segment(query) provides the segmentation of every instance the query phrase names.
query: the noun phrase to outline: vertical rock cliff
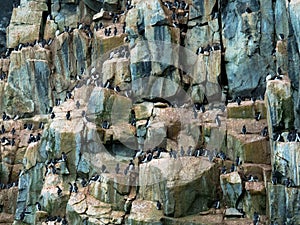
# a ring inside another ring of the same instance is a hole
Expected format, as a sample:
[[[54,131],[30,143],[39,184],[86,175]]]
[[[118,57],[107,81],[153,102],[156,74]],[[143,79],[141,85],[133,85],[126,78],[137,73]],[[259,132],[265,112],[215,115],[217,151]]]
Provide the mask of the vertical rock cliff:
[[[300,148],[300,93],[299,89],[300,1],[266,0],[214,0],[206,1],[192,0],[178,1],[150,0],[23,0],[0,3],[2,15],[0,31],[0,83],[2,119],[0,123],[0,224],[154,224],[250,224],[259,219],[259,224],[299,224]]]

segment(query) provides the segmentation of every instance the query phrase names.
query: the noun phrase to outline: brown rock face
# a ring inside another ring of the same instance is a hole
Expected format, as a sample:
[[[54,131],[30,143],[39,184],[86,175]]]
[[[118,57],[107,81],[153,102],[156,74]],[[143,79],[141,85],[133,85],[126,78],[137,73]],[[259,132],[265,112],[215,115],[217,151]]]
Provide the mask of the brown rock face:
[[[215,198],[216,194],[217,181],[212,179],[213,176],[217,176],[218,172],[215,165],[204,159],[200,158],[183,157],[176,159],[161,159],[153,161],[147,164],[143,164],[140,168],[139,184],[141,185],[140,194],[143,199],[152,200],[160,200],[163,204],[164,214],[179,217],[190,214],[193,214],[197,212],[207,210],[207,203]],[[188,201],[182,203],[181,199],[188,199]],[[189,211],[193,208],[193,212]],[[204,201],[205,198],[207,202]]]
[[[132,0],[127,1],[111,0],[98,1],[90,0],[21,0],[20,7],[15,5],[9,26],[0,28],[7,31],[7,51],[0,55],[0,107],[3,114],[0,125],[0,224],[49,224],[60,218],[71,224],[149,224],[154,225],[252,224],[254,211],[260,215],[260,224],[299,224],[299,187],[300,183],[299,162],[299,127],[300,97],[299,93],[300,35],[299,23],[300,1],[271,1],[267,0],[245,1],[208,1],[190,0],[186,1]],[[243,100],[240,106],[234,100],[239,96]],[[161,209],[157,209],[156,201],[161,203]],[[254,119],[259,112],[261,119]]]

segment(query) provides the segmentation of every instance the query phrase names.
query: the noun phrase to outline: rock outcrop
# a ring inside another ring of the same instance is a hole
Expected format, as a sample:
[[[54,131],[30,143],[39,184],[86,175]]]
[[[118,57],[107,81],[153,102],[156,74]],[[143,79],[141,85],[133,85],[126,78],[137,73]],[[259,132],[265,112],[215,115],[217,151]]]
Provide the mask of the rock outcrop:
[[[260,216],[260,224],[298,224],[300,220],[299,207],[300,172],[299,167],[300,118],[299,65],[299,17],[300,1],[263,0],[245,1],[180,1],[106,0],[102,1],[84,0],[21,0],[19,6],[14,5],[7,32],[6,47],[0,60],[0,107],[3,113],[0,128],[0,224],[66,224],[136,224],[250,224],[256,211]],[[6,27],[4,19],[10,15],[8,10],[1,24]]]

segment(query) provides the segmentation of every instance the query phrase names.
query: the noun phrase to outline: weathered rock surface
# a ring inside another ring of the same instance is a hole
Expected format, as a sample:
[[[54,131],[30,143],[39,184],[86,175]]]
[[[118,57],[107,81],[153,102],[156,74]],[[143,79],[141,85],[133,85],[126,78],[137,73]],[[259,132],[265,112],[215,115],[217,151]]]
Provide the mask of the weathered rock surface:
[[[9,0],[7,1],[2,1],[0,4],[0,12],[2,16],[1,15],[0,26],[0,51],[1,53],[5,51],[6,47],[6,28],[9,24],[10,19],[12,14],[13,6],[13,0]]]
[[[276,142],[273,134],[280,131],[285,138],[289,131],[299,127],[300,97],[299,84],[299,23],[300,1],[259,0],[249,1],[187,1],[187,5],[169,6],[167,2],[138,0],[134,1],[21,0],[20,7],[15,7],[7,30],[7,51],[0,60],[0,109],[12,118],[18,114],[22,119],[14,120],[2,117],[0,133],[0,224],[43,224],[51,216],[65,217],[69,224],[191,224],[250,224],[255,210],[260,214],[262,225],[275,220],[279,223],[299,223],[299,188],[300,182],[298,142]],[[281,174],[280,184],[289,178],[294,182],[293,188],[269,183],[275,171]],[[225,107],[221,100],[231,100],[240,95],[244,99],[239,107],[234,101]],[[130,160],[139,148],[147,158]],[[265,80],[268,74],[283,75],[282,79]],[[237,157],[241,160],[232,173],[228,172]],[[265,92],[265,101],[243,101],[251,97],[262,98]],[[236,218],[238,209],[243,209],[246,218]],[[158,147],[162,152],[159,159],[152,159]],[[156,200],[162,202],[162,210],[156,210]],[[262,136],[260,131],[267,126],[269,134]],[[259,111],[262,117],[258,122],[253,118]],[[37,212],[35,202],[41,203],[42,210]],[[224,165],[228,173],[220,175],[220,170]],[[243,125],[247,127],[246,135],[240,132]],[[249,181],[249,175],[257,177],[258,181]],[[205,102],[206,113],[198,108]],[[226,154],[225,159],[220,159],[220,150]],[[111,35],[105,35],[105,28],[112,31]],[[1,30],[6,27],[4,14]],[[41,140],[30,141],[31,135]],[[44,128],[38,128],[40,123],[44,121]],[[101,22],[106,27],[97,29]]]
[[[223,195],[225,199],[226,205],[228,205],[228,207],[236,207],[237,201],[242,193],[242,189],[243,189],[242,185],[242,181],[238,173],[236,172],[232,172],[234,173],[231,173],[223,175],[220,176],[220,182],[222,190],[224,195]]]
[[[215,165],[204,159],[200,158],[183,157],[176,160],[162,159],[156,160],[146,164],[141,165],[140,170],[139,182],[140,186],[140,194],[143,199],[150,200],[160,200],[163,204],[164,215],[173,215],[176,217],[181,217],[187,215],[194,214],[198,212],[208,210],[207,205],[216,197],[216,186],[218,185],[218,181],[211,179],[211,176],[218,176],[218,171]],[[187,202],[182,202],[181,199],[187,199]],[[195,177],[194,174],[198,174]]]

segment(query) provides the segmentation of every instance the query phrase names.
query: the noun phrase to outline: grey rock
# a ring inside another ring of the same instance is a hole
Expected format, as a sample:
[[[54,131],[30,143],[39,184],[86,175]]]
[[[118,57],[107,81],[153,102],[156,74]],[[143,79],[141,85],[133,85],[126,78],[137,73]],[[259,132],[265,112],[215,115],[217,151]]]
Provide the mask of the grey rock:
[[[236,208],[227,208],[225,211],[225,216],[232,217],[239,217],[243,216],[243,214],[239,212]]]

